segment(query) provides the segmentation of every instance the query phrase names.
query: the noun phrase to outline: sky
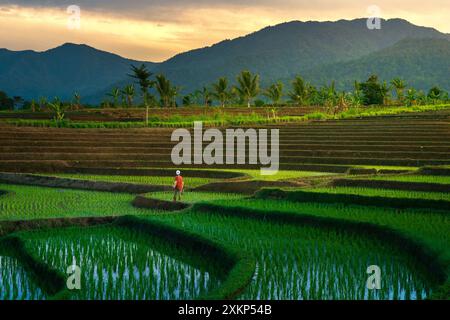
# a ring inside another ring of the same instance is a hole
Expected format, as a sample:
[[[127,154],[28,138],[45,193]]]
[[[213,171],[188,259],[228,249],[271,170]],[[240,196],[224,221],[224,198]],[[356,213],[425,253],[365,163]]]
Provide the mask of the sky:
[[[43,1],[27,0],[13,1],[9,0],[0,0],[0,48],[7,48],[11,50],[27,50],[44,51],[67,42],[82,43],[126,57],[139,60],[159,62],[167,59],[178,53],[211,45],[225,39],[232,39],[258,30],[267,26],[294,20],[307,21],[330,21],[375,16],[386,18],[403,18],[417,25],[433,27],[442,32],[450,33],[450,0],[444,0],[271,0],[229,0],[225,1],[207,0],[50,0]],[[378,8],[375,13],[373,5]]]

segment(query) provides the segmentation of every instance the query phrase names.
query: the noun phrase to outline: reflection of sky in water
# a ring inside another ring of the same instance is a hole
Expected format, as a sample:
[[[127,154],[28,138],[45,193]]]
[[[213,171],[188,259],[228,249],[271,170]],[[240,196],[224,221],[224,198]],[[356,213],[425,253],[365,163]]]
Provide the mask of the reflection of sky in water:
[[[125,241],[117,237],[109,235],[92,235],[82,235],[79,239],[67,238],[57,236],[44,240],[30,242],[30,246],[44,262],[48,263],[59,270],[64,270],[71,265],[74,257],[81,270],[81,282],[82,290],[76,295],[77,299],[119,300],[123,299],[140,300],[144,299],[157,300],[182,299],[193,299],[209,292],[219,285],[220,281],[206,272],[197,269],[176,259],[143,245]]]
[[[9,257],[4,257],[0,256],[0,300],[41,300],[45,299],[45,295],[40,288],[37,287],[33,280],[29,277],[24,269],[17,260]]]

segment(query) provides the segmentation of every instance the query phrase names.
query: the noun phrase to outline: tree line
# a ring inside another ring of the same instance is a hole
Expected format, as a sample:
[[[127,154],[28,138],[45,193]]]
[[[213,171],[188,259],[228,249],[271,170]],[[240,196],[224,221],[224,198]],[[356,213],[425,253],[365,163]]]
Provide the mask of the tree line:
[[[398,78],[393,79],[389,82],[380,80],[376,75],[372,75],[364,82],[355,81],[352,91],[337,91],[334,80],[331,84],[318,87],[313,85],[304,80],[300,75],[291,80],[287,88],[283,82],[278,81],[265,88],[261,88],[259,75],[243,70],[236,78],[235,85],[231,83],[226,77],[222,77],[210,85],[186,95],[181,95],[182,88],[173,84],[167,77],[162,74],[154,75],[145,65],[137,66],[131,65],[131,72],[128,76],[133,79],[134,83],[128,84],[121,88],[113,88],[100,105],[104,108],[121,108],[146,107],[148,120],[148,108],[153,107],[161,107],[166,108],[182,106],[211,106],[216,105],[224,108],[228,106],[266,106],[275,107],[287,105],[304,106],[319,106],[339,112],[352,107],[375,105],[404,105],[408,106],[419,105],[436,104],[449,101],[449,94],[437,86],[432,88],[427,92],[410,87],[405,80]],[[52,110],[56,112],[61,109],[77,110],[82,108],[81,96],[76,92],[70,102],[61,102],[58,98],[48,101],[45,97],[28,102],[19,97],[10,98],[4,93],[0,91],[0,109],[9,110],[20,104],[23,109],[28,109],[32,111],[47,110]]]

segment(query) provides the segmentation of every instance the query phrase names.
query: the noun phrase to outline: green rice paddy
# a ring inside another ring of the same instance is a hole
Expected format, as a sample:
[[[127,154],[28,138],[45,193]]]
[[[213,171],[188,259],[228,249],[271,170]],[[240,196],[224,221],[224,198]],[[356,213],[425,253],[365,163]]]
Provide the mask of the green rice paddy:
[[[1,195],[0,208],[0,220],[24,220],[48,218],[81,217],[104,216],[137,215],[148,214],[150,210],[145,210],[134,208],[131,203],[135,196],[128,194],[120,194],[103,192],[85,191],[28,186],[8,185],[4,185],[0,184],[0,189],[10,193],[2,196]]]
[[[98,181],[107,182],[129,183],[134,184],[164,185],[168,185],[169,186],[173,185],[174,177],[162,176],[129,176],[107,175],[97,175],[75,174],[58,174],[53,176],[64,178],[80,180]],[[184,179],[185,185],[188,188],[194,188],[199,186],[217,181],[217,179],[202,178],[194,177],[188,177]]]
[[[198,212],[181,215],[157,216],[151,218],[194,232],[229,246],[237,247],[256,257],[257,268],[253,281],[239,298],[246,299],[276,299],[287,300],[320,299],[424,299],[430,295],[432,283],[422,274],[414,269],[414,264],[406,255],[384,243],[377,243],[362,236],[350,235],[345,233],[304,226],[285,225]],[[385,275],[382,290],[374,292],[366,289],[367,269],[371,265],[379,265]]]
[[[0,300],[43,300],[47,299],[46,294],[38,287],[34,281],[28,274],[24,268],[17,259],[6,256],[0,256]]]
[[[399,176],[378,176],[371,178],[372,180],[395,181],[404,182],[423,183],[446,184],[450,184],[450,176],[439,176],[419,175],[403,175]]]
[[[210,201],[221,200],[232,201],[244,198],[243,194],[218,193],[206,192],[199,192],[185,191],[182,195],[182,201],[186,203],[208,202]],[[171,201],[173,198],[173,192],[155,192],[147,194],[147,196],[156,199]]]
[[[161,249],[160,245],[157,251],[148,245],[148,240],[130,231],[121,228],[99,227],[80,229],[66,229],[26,233],[22,235],[26,242],[26,247],[30,252],[34,252],[37,257],[63,274],[74,263],[81,268],[81,290],[74,290],[71,299],[94,300],[181,300],[197,298],[209,292],[220,285],[220,279],[207,271],[198,269],[184,262],[177,257],[168,256]]]
[[[310,192],[326,193],[335,194],[341,194],[360,195],[372,197],[380,197],[397,198],[416,199],[439,200],[445,200],[450,201],[450,195],[447,193],[429,192],[407,191],[400,190],[382,189],[365,188],[355,187],[326,187],[324,188],[315,188],[310,190]]]

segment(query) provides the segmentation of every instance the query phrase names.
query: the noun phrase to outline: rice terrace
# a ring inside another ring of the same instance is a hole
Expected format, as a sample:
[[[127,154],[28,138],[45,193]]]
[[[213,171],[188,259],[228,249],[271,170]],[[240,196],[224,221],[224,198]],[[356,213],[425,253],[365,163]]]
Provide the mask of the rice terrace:
[[[266,28],[246,36],[174,56],[163,63],[133,60],[83,45],[68,43],[45,52],[0,50],[0,301],[71,301],[230,301],[237,305],[251,301],[273,301],[450,300],[450,35],[400,19],[380,20],[383,30],[372,30],[365,18],[330,22],[291,22]],[[268,315],[268,309],[257,310],[252,314]],[[70,65],[67,74],[59,71],[62,65]],[[187,305],[177,313],[190,313]]]

